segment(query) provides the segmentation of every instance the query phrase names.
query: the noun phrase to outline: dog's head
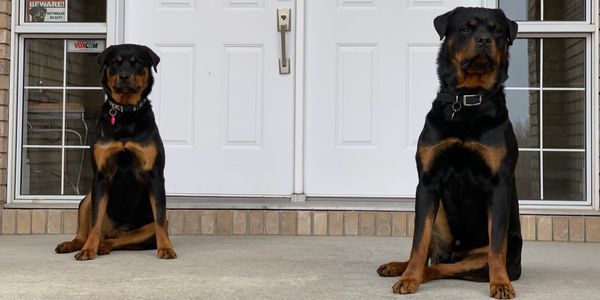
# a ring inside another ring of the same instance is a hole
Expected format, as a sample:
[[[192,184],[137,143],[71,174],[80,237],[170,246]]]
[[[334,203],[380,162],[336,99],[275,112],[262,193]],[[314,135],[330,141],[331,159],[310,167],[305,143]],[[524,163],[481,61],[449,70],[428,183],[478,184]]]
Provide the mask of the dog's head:
[[[492,89],[503,83],[507,79],[508,61],[508,48],[513,42],[516,37],[518,27],[517,23],[507,18],[502,10],[496,9],[459,7],[435,18],[434,23],[435,28],[441,39],[446,38],[440,50],[440,57],[438,63],[446,66],[448,70],[438,70],[447,72],[454,71],[455,82],[445,82],[459,89]],[[444,77],[440,73],[440,78]]]
[[[31,21],[34,22],[44,22],[47,13],[47,9],[45,7],[39,6],[35,6],[30,9],[29,12],[31,16]]]
[[[105,51],[98,55],[97,60],[101,68],[103,88],[108,97],[120,104],[125,105],[134,105],[138,103],[150,93],[154,81],[153,78],[151,68],[155,70],[160,60],[157,54],[147,46],[131,44],[122,44],[108,47]]]

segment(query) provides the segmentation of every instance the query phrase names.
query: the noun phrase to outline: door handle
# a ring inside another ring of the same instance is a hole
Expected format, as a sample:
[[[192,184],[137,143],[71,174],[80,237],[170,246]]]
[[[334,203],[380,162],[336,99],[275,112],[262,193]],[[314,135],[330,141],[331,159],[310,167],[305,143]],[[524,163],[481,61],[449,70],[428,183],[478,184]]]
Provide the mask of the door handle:
[[[280,33],[281,41],[281,57],[279,60],[279,74],[290,74],[290,59],[286,55],[286,43],[285,36],[286,32],[291,31],[291,9],[277,9],[277,29]]]

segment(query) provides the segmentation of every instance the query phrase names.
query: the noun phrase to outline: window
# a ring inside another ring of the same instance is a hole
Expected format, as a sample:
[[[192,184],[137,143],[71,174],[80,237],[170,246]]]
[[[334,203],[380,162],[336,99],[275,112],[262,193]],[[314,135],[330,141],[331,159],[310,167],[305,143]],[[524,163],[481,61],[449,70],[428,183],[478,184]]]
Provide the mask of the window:
[[[18,119],[17,156],[16,170],[17,178],[15,194],[17,199],[78,199],[89,190],[91,179],[89,147],[104,99],[104,94],[101,87],[99,70],[95,56],[106,48],[106,22],[107,0],[68,0],[42,1],[20,0],[20,21],[14,30],[17,34],[18,87],[17,100]]]
[[[509,113],[519,144],[520,154],[516,172],[518,193],[522,204],[551,205],[589,205],[591,201],[591,128],[590,124],[592,96],[591,88],[592,42],[594,27],[589,27],[590,1],[578,0],[535,0],[523,1],[501,0],[499,5],[510,18],[519,22],[519,36],[510,50],[511,60],[506,90]],[[550,26],[546,24],[560,24],[560,26]]]
[[[504,10],[507,16],[513,20],[518,21],[586,21],[586,13],[590,11],[585,6],[590,4],[589,1],[583,0],[499,0],[499,7]]]

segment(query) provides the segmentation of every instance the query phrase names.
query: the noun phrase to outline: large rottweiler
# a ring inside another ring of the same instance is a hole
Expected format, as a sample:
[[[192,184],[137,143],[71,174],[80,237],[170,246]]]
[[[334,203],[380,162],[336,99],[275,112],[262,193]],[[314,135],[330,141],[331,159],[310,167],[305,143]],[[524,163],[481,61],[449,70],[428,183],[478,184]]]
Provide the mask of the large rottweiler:
[[[125,44],[109,47],[97,57],[101,68],[103,88],[108,98],[103,106],[96,136],[92,142],[91,155],[93,175],[92,190],[79,204],[77,233],[73,240],[61,243],[55,249],[59,254],[81,250],[74,256],[78,260],[89,260],[117,249],[158,249],[158,257],[166,259],[176,258],[176,254],[168,235],[167,227],[164,179],[165,154],[163,145],[147,95],[151,92],[153,83],[152,68],[156,69],[160,59],[150,48],[141,45]]]
[[[440,37],[445,39],[439,50],[438,60],[439,92],[428,115],[419,139],[416,157],[419,181],[416,193],[414,238],[409,261],[388,263],[379,267],[378,272],[380,276],[402,276],[392,289],[396,293],[414,293],[422,282],[443,278],[454,278],[490,282],[490,296],[501,299],[512,298],[516,295],[510,281],[521,277],[521,239],[518,204],[514,173],[518,155],[518,144],[508,116],[503,85],[507,78],[508,62],[508,48],[516,37],[518,27],[516,23],[506,18],[502,10],[460,7],[435,18],[434,26]]]

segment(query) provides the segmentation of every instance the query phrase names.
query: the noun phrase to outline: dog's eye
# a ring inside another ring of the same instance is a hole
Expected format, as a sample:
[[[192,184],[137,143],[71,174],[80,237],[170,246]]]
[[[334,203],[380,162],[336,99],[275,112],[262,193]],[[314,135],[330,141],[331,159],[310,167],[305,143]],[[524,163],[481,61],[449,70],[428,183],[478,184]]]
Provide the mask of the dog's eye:
[[[464,33],[469,33],[471,30],[471,28],[469,27],[465,27],[460,31]]]

